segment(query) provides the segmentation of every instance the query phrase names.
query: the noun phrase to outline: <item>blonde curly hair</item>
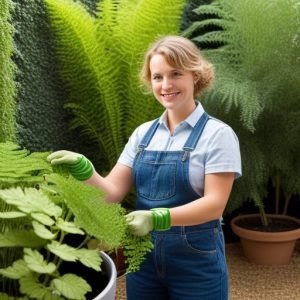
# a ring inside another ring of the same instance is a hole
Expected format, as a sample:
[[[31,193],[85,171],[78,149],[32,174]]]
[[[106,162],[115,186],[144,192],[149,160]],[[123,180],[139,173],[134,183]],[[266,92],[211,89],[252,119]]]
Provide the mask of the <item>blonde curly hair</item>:
[[[206,90],[211,86],[214,79],[214,70],[213,65],[204,58],[200,51],[194,43],[188,39],[178,36],[166,36],[159,39],[150,46],[144,57],[144,63],[140,73],[140,80],[151,90],[151,73],[149,65],[152,57],[156,54],[162,55],[166,60],[170,66],[186,71],[191,71],[196,79],[194,86],[194,97],[199,96],[202,92]]]

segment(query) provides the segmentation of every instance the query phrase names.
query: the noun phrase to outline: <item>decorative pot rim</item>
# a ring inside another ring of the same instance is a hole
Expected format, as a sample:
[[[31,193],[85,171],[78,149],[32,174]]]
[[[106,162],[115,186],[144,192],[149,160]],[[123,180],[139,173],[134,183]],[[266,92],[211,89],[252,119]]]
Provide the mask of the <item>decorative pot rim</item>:
[[[252,240],[261,241],[280,242],[296,240],[300,237],[300,228],[288,231],[274,232],[267,232],[257,231],[240,227],[236,225],[236,221],[247,218],[260,217],[260,214],[246,214],[244,215],[239,215],[233,218],[230,223],[232,229],[234,233],[240,237]],[[292,220],[299,224],[300,224],[300,219],[284,215],[268,214],[265,216],[275,218]]]

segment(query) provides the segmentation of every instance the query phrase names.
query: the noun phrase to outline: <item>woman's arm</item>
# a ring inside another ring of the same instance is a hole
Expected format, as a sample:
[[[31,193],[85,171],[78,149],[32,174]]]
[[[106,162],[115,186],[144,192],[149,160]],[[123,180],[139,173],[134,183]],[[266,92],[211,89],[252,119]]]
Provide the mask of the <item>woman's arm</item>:
[[[131,168],[120,163],[117,163],[106,177],[103,177],[94,171],[93,176],[84,182],[88,184],[92,185],[101,189],[106,193],[106,201],[110,203],[114,203],[119,202],[124,198],[129,191],[133,184],[132,180],[132,176],[131,174],[132,170]]]
[[[205,179],[204,196],[194,201],[184,205],[176,207],[170,209],[171,221],[171,226],[188,226],[200,224],[213,220],[219,219],[221,217],[227,203],[232,187],[234,179],[234,173],[229,173],[220,173],[206,174]]]

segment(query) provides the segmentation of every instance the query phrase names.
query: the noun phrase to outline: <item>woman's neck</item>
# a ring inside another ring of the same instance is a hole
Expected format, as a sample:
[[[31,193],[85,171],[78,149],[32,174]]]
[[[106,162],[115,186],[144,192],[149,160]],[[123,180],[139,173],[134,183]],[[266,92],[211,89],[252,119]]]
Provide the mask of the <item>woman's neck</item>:
[[[178,111],[172,110],[168,110],[167,113],[167,124],[171,134],[173,135],[175,129],[177,125],[181,123],[183,121],[194,111],[196,107],[196,103],[194,103],[194,105],[185,110]]]

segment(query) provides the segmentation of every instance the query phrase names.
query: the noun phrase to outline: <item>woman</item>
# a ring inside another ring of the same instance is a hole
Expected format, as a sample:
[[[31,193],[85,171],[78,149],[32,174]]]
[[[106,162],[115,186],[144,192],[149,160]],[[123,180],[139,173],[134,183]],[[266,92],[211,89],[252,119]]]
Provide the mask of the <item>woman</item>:
[[[144,65],[141,74],[142,79],[165,110],[160,118],[143,124],[134,131],[114,168],[106,177],[100,176],[94,169],[91,163],[82,155],[67,151],[56,151],[48,157],[52,164],[65,163],[70,164],[70,172],[77,178],[100,188],[106,192],[108,202],[117,202],[122,200],[134,184],[137,192],[136,210],[126,216],[129,226],[134,234],[141,236],[151,232],[154,248],[143,263],[140,271],[127,276],[127,299],[132,300],[147,299],[151,300],[168,299],[177,300],[202,299],[207,300],[228,299],[228,277],[224,249],[224,240],[220,220],[229,197],[234,179],[241,175],[241,164],[238,139],[232,129],[222,122],[207,115],[200,103],[194,98],[211,85],[214,75],[212,65],[205,60],[195,45],[184,37],[168,36],[157,40],[146,53]]]

